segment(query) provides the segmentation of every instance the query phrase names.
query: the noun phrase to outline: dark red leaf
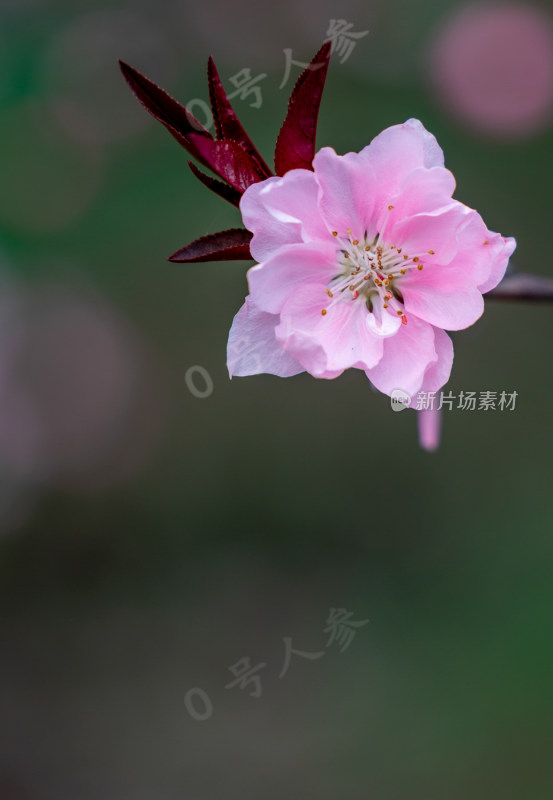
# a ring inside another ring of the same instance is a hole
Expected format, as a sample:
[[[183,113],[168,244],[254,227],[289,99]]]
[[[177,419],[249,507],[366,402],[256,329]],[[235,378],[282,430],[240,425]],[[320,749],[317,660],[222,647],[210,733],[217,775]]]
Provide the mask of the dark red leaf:
[[[250,155],[246,152],[242,146],[235,142],[227,139],[219,140],[209,139],[198,134],[190,134],[190,138],[202,158],[203,162],[220,177],[242,194],[251,184],[265,180],[265,176]]]
[[[123,62],[119,61],[120,67],[124,77],[132,91],[144,107],[159,121],[163,124],[180,144],[193,156],[206,166],[210,166],[205,160],[189,137],[191,133],[195,134],[196,138],[210,141],[214,138],[205,127],[185,108],[159,87],[136,70]]]
[[[232,204],[238,207],[241,197],[241,192],[225,183],[221,182],[199,170],[193,162],[188,161],[188,165],[193,173],[206,187]]]
[[[213,117],[218,138],[231,140],[240,144],[253,159],[266,177],[272,176],[272,172],[248,136],[238,119],[230,103],[223,86],[211,55],[208,61],[208,77],[209,91]]]
[[[553,301],[553,278],[523,273],[519,273],[505,277],[497,287],[485,295],[486,299],[495,299],[540,302],[549,302]]]
[[[253,234],[247,230],[236,228],[201,237],[172,255],[168,260],[174,262],[199,262],[233,260],[244,260],[251,259],[249,244]]]
[[[329,63],[332,42],[325,42],[308,66],[300,76],[290,98],[287,115],[278,137],[275,152],[275,170],[278,175],[284,175],[287,171],[297,168],[312,169],[312,163],[315,153],[315,143],[318,114]]]

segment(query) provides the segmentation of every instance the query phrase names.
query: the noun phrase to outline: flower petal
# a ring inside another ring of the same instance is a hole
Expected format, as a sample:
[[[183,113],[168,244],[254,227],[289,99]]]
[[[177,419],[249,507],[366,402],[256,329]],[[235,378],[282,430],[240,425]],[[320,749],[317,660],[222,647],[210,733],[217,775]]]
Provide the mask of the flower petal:
[[[402,324],[401,319],[398,315],[384,309],[382,305],[382,301],[375,301],[373,304],[373,312],[367,315],[367,325],[369,330],[377,336],[386,338],[396,334]]]
[[[251,246],[252,255],[257,261],[261,262],[277,253],[281,247],[288,244],[321,240],[330,241],[331,236],[318,211],[317,203],[320,189],[314,173],[306,170],[294,170],[287,173],[285,177],[273,177],[249,187],[244,194],[240,203],[240,208],[245,226],[254,234]]]
[[[278,323],[278,317],[259,310],[248,296],[244,304],[235,316],[229,335],[227,351],[227,365],[230,376],[245,376],[264,373],[274,374],[280,377],[290,377],[305,370],[290,354],[285,352],[275,338],[275,327]]]
[[[435,167],[444,167],[444,155],[436,139],[423,125],[419,120],[411,118],[402,124],[391,126],[381,132],[372,141],[361,153],[370,159],[377,177],[394,184],[399,188],[404,180],[411,171],[419,167],[424,167],[428,169]]]
[[[377,189],[375,177],[370,163],[359,154],[353,152],[340,156],[330,147],[323,147],[316,155],[313,163],[318,182],[322,190],[319,201],[319,208],[326,221],[328,228],[347,238],[347,229],[351,229],[353,237],[361,240],[373,220],[374,210],[374,196]]]
[[[435,326],[448,330],[461,330],[475,323],[483,313],[484,303],[481,293],[474,285],[464,272],[452,266],[437,266],[425,267],[423,272],[413,271],[402,279],[400,289],[404,299],[405,308],[409,319],[413,315]]]
[[[395,389],[401,389],[412,397],[420,390],[427,368],[438,359],[435,347],[435,329],[429,324],[414,317],[409,317],[408,324],[401,326],[396,335],[383,339],[383,354],[379,363],[374,367],[366,371],[367,376],[373,385],[382,392],[389,395]]]
[[[386,238],[402,248],[406,255],[413,257],[417,256],[421,258],[421,263],[426,264],[428,259],[432,264],[448,265],[458,253],[457,231],[465,224],[467,216],[471,210],[456,201],[451,201],[449,205],[440,209],[417,214],[401,219],[397,217],[395,208],[391,215]],[[435,251],[430,260],[428,255],[429,250]]]
[[[495,288],[500,283],[504,276],[511,256],[514,252],[517,246],[516,240],[512,237],[505,238],[497,234],[492,234],[488,236],[492,249],[490,256],[491,261],[488,278],[484,282],[479,284],[478,288],[484,294]]]
[[[455,260],[455,266],[471,275],[474,282],[482,293],[488,292],[500,282],[504,275],[510,258],[516,247],[516,241],[512,238],[505,239],[500,234],[489,231],[481,217],[477,212],[471,209],[464,224],[457,233],[458,249],[458,254]]]
[[[454,354],[452,341],[445,331],[439,328],[434,328],[434,344],[437,360],[429,365],[426,370],[421,387],[419,391],[430,392],[436,392],[446,384],[450,377]]]
[[[349,367],[367,369],[377,364],[383,353],[383,338],[372,333],[367,324],[368,312],[363,304],[350,301],[331,302],[325,291],[325,286],[318,284],[307,284],[300,287],[287,301],[281,310],[281,322],[276,331],[276,336],[286,350],[295,356],[309,373],[320,378],[333,378]],[[325,316],[320,313],[323,309],[328,310]]]
[[[282,247],[275,256],[248,270],[248,280],[250,292],[257,306],[268,313],[279,313],[287,299],[303,284],[326,284],[336,275],[337,267],[333,244],[315,243],[313,244],[295,244]]]
[[[378,227],[382,224],[387,208],[400,193],[404,182],[413,171],[421,168],[430,169],[436,167],[444,167],[443,153],[434,136],[428,132],[419,120],[411,119],[403,124],[391,126],[383,131],[366,147],[359,153],[360,159],[370,165],[374,178],[374,187],[371,191],[375,217],[375,223]]]
[[[451,204],[452,196],[455,190],[456,184],[453,174],[447,169],[440,167],[428,168],[418,168],[412,171],[405,179],[397,196],[393,200],[395,218],[399,220],[417,214],[435,211]]]

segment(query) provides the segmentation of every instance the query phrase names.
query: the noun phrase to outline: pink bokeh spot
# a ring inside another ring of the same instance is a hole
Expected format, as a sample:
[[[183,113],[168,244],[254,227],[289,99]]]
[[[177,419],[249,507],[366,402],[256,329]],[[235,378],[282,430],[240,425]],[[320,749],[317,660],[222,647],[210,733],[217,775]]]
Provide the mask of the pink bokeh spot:
[[[442,411],[434,408],[428,408],[417,412],[417,416],[419,436],[419,440],[422,448],[429,452],[435,452],[438,448],[440,443],[441,435]]]
[[[442,103],[459,118],[479,131],[499,138],[525,138],[543,130],[551,122],[553,109],[553,20],[546,12],[534,6],[515,3],[497,3],[480,5],[470,5],[448,18],[437,34],[430,57],[430,77]]]
[[[0,308],[0,325],[3,335],[0,339],[0,466],[30,486],[90,492],[106,489],[131,477],[145,464],[163,429],[166,402],[158,364],[137,330],[123,314],[96,290],[51,284],[15,287],[10,292],[3,286]],[[0,530],[2,523],[2,500],[0,495]]]

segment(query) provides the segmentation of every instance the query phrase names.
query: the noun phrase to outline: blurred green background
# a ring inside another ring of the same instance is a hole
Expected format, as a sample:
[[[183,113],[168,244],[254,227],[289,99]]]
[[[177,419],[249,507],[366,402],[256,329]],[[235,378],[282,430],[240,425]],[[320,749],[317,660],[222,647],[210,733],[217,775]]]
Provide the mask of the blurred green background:
[[[490,228],[517,237],[516,268],[551,276],[551,181],[553,170],[553,31],[550,5],[390,0],[264,4],[209,2],[2,0],[0,4],[0,386],[1,800],[201,800],[287,797],[362,800],[551,799],[553,723],[551,412],[553,308],[491,301],[480,323],[456,336],[451,391],[518,391],[515,412],[445,412],[442,447],[432,456],[418,448],[414,413],[392,414],[388,398],[371,392],[364,374],[352,371],[333,381],[262,376],[229,381],[225,363],[228,329],[247,292],[246,263],[170,265],[165,257],[200,235],[240,224],[239,213],[196,183],[176,142],[144,112],[123,83],[115,59],[124,58],[184,102],[208,98],[204,65],[212,52],[228,92],[239,70],[261,75],[262,107],[236,96],[234,107],[262,152],[269,160],[299,66],[282,90],[286,49],[307,63],[326,36],[331,19],[344,19],[363,35],[345,60],[334,52],[321,111],[317,145],[358,151],[385,127],[416,116],[437,136],[459,186],[455,197],[480,211]],[[370,619],[344,651],[324,633],[330,608],[346,608],[356,620]],[[245,657],[263,663],[261,697],[229,684],[233,665]],[[189,390],[184,376],[192,365],[208,370],[214,391],[202,400]],[[194,687],[207,692],[214,710],[201,722],[186,710],[185,694]],[[315,661],[295,655],[281,679],[287,636],[296,650],[325,653]]]

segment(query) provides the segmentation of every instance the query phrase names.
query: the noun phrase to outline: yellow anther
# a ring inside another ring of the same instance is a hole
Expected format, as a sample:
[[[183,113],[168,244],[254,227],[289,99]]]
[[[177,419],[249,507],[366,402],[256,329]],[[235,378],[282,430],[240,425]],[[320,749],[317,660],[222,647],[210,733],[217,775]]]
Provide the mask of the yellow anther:
[[[352,240],[354,241],[352,242],[354,246],[355,246],[359,244],[359,240],[355,239],[356,240]]]
[[[424,265],[422,264],[418,264],[417,267],[418,270],[421,271],[423,270]]]
[[[338,232],[336,231],[332,231],[332,235],[335,237],[339,236],[338,235]]]
[[[321,315],[323,316],[327,315],[327,311],[328,310],[324,309],[321,311]]]
[[[433,255],[435,254],[435,251],[434,250],[430,250],[429,249],[428,254]]]

